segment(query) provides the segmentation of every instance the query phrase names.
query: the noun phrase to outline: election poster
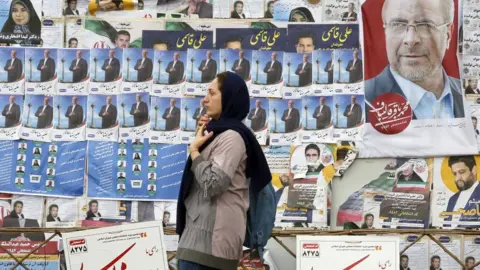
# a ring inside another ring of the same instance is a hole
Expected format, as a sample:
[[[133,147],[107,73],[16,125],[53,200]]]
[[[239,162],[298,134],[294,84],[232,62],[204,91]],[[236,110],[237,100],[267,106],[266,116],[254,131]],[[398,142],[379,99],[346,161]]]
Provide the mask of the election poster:
[[[188,144],[192,142],[195,137],[196,133],[195,134],[200,118],[207,113],[207,109],[205,105],[204,97],[186,97],[182,99],[182,104],[181,121],[180,125],[181,129],[181,143]]]
[[[288,45],[286,51],[288,52],[307,53],[311,53],[315,50],[356,49],[360,49],[360,39],[359,24],[352,24],[346,23],[344,24],[288,24]]]
[[[78,202],[79,198],[65,198],[47,197],[46,202],[44,214],[44,221],[45,227],[50,228],[57,228],[76,227],[79,215],[78,206]]]
[[[85,141],[85,134],[87,110],[87,91],[83,93],[79,92],[79,95],[66,94],[62,93],[54,97],[54,115],[53,124],[54,128],[52,132],[52,141]]]
[[[64,47],[65,27],[65,21],[63,17],[44,17],[42,21],[41,38],[41,43],[43,47],[50,48],[60,48]],[[50,1],[43,1],[44,5]]]
[[[334,0],[326,0],[322,2],[323,6],[324,15],[323,20],[326,22],[348,22],[353,23],[357,22],[358,12],[359,14],[358,5],[358,1],[354,1],[346,0],[342,1]]]
[[[136,212],[135,202],[129,201],[102,200],[87,198],[79,199],[78,211],[79,215],[78,218],[82,227],[104,227],[125,224],[131,223],[136,221]]]
[[[90,49],[90,71],[89,94],[114,94],[119,93],[120,87],[122,80],[122,71],[123,49],[117,48],[108,49],[100,48],[93,49]]]
[[[397,270],[400,262],[399,237],[375,236],[297,236],[297,269],[303,270],[322,269],[384,269]]]
[[[57,69],[58,62],[57,53],[57,49],[39,48],[25,48],[25,58],[28,62],[25,66],[26,81],[25,86],[25,92],[33,94],[53,94],[57,92],[56,86],[58,78]]]
[[[165,98],[153,96],[151,99],[151,110],[150,115],[152,116],[152,120],[150,123],[150,143],[159,143],[178,144],[181,142],[180,137],[181,130],[180,132],[181,109],[182,107],[181,98]]]
[[[246,125],[252,129],[258,141],[262,145],[266,145],[267,140],[269,132],[268,126],[269,124],[269,99],[265,98],[250,98],[250,110],[245,121]]]
[[[57,270],[60,266],[59,258],[58,241],[49,241],[26,259],[23,263],[28,269],[35,270]],[[43,243],[30,241],[26,242],[16,242],[13,241],[1,243],[4,248],[0,252],[0,269],[11,269],[24,268],[20,266],[16,267],[17,263],[5,250],[7,250],[17,259],[21,259],[31,252],[38,248]]]
[[[252,83],[249,89],[250,91],[250,96],[257,97],[273,97],[278,98],[282,97],[281,90],[282,90],[285,78],[283,76],[284,62],[284,51],[265,51],[253,50],[252,55],[253,68],[251,71]]]
[[[188,49],[187,54],[187,69],[185,91],[185,95],[206,96],[208,91],[208,87],[213,80],[215,79],[217,74],[220,73],[221,67],[220,50],[200,49]]]
[[[289,53],[284,53],[284,59],[283,66],[285,67],[283,71],[284,84],[283,89],[283,98],[293,98],[297,99],[310,95],[312,82],[312,61],[311,54]]]
[[[459,64],[457,60],[458,20],[459,1],[449,1],[447,5],[440,5],[436,2],[414,1],[416,5],[415,13],[419,16],[417,20],[432,22],[424,25],[415,32],[415,40],[422,39],[412,47],[411,36],[406,34],[408,26],[404,21],[408,21],[410,16],[414,16],[414,12],[401,2],[393,2],[381,0],[367,0],[362,5],[362,11],[364,40],[363,55],[365,63],[365,124],[363,140],[357,144],[362,158],[408,156],[412,157],[431,156],[467,155],[477,153],[476,142],[468,107],[462,94],[462,87],[459,78]],[[449,147],[436,147],[448,142]],[[437,15],[448,14],[446,18]]]
[[[433,176],[433,159],[418,159],[398,158],[396,159],[377,159],[373,160],[361,159],[353,163],[344,174],[341,181],[334,181],[332,185],[333,194],[332,196],[334,208],[338,209],[336,213],[332,213],[332,219],[336,221],[337,228],[342,228],[347,223],[354,223],[360,228],[368,229],[389,228],[425,228],[429,226],[430,206],[430,188]]]
[[[0,92],[0,109],[3,105],[2,113],[2,117],[0,119],[0,139],[5,140],[19,139],[19,133],[22,127],[22,120],[21,118],[24,107],[24,96],[21,94],[12,94],[4,93]]]
[[[60,94],[64,93],[69,94],[88,94],[88,84],[90,81],[90,50],[84,49],[57,49],[57,58],[56,63],[58,63],[57,67],[58,81],[57,88],[58,86],[57,92]]]
[[[26,94],[24,100],[24,104],[22,118],[22,126],[20,130],[20,138],[24,139],[41,141],[44,142],[51,142],[51,135],[53,128],[53,96],[46,95]]]
[[[300,23],[312,23],[314,22],[318,23],[322,22],[323,18],[323,6],[322,8],[323,1],[315,1],[293,0],[279,0],[274,3],[273,14],[273,21],[282,21]]]
[[[188,28],[183,30],[161,30],[155,29],[143,31],[142,38],[142,48],[150,48],[159,51],[187,51],[187,49],[213,49],[213,33],[210,28],[209,31],[199,31]]]
[[[88,110],[87,117],[86,137],[88,140],[103,141],[111,141],[115,142],[118,141],[119,124],[118,120],[119,112],[117,105],[117,100],[120,95],[112,94],[90,94],[88,97],[86,110]]]
[[[31,46],[34,45],[39,45],[41,41],[41,32],[42,4],[42,0],[8,0],[2,2],[0,5],[0,23],[1,27],[0,34],[0,42],[11,44],[18,44]]]
[[[284,51],[288,42],[287,35],[287,28],[273,28],[267,29],[259,28],[255,28],[251,24],[250,28],[243,29],[233,28],[218,28],[215,30],[216,42],[216,49],[222,49],[261,50],[266,51]]]
[[[154,200],[176,200],[178,193],[181,178],[187,154],[186,145],[149,144],[147,139],[142,140],[138,139],[134,140],[122,141],[120,143],[106,142],[98,142],[90,141],[88,155],[88,196],[93,198],[141,200],[147,201]]]
[[[335,108],[333,104],[334,100],[332,96],[322,96],[318,97],[312,96],[302,98],[302,115],[303,123],[305,123],[301,132],[301,139],[303,143],[331,143],[334,141],[333,136],[333,130],[334,126],[332,110]]]
[[[480,259],[480,238],[477,236],[464,236],[463,239],[463,261],[468,268],[476,270],[480,269],[478,266],[474,268],[473,267]]]
[[[139,92],[135,93],[125,92],[117,97],[117,107],[120,111],[118,112],[119,126],[119,139],[125,140],[142,139],[149,137],[150,124],[149,109],[151,105],[149,101],[149,92]]]
[[[480,190],[478,178],[477,164],[480,164],[480,160],[478,156],[452,156],[443,158],[435,158],[434,165],[435,170],[434,177],[434,187],[432,191],[432,225],[437,227],[450,228],[478,228],[480,225],[480,215],[479,211],[480,205]]]
[[[44,208],[44,197],[33,196],[13,195],[10,201],[12,205],[7,205],[4,207],[9,207],[6,213],[7,215],[3,216],[4,211],[2,211],[3,220],[2,221],[2,228],[39,228],[41,224]],[[15,242],[20,241],[34,242],[34,244],[45,241],[45,233],[37,232],[26,233],[16,232],[14,233],[4,233],[0,234],[0,239],[2,242],[7,241]],[[24,219],[24,223],[20,223],[20,219]]]
[[[460,41],[462,46],[459,46],[459,52],[464,54],[471,55],[480,55],[480,42],[477,30],[480,25],[479,15],[480,11],[476,6],[477,6],[476,0],[463,0],[463,9],[460,11],[463,12],[463,17],[458,18],[463,20],[463,24],[461,24],[459,32],[460,32]]]
[[[90,17],[86,18],[72,17],[66,17],[66,24],[65,37],[68,46],[71,41],[77,41],[76,46],[80,48],[143,48],[142,43],[142,34],[143,30],[162,30],[165,26],[165,22],[154,19],[136,19],[126,20],[123,18],[114,18],[110,17],[105,19]]]
[[[78,197],[83,195],[83,191],[86,151],[86,142],[70,142],[48,143],[37,141],[18,140],[20,141],[3,141],[0,148],[1,157],[1,163],[3,167],[0,187],[0,191],[4,192],[22,194],[31,194],[43,196],[74,197]]]
[[[246,49],[239,49],[241,50],[233,49],[220,49],[220,61],[221,59],[220,68],[220,72],[224,72],[229,71],[234,73],[240,76],[245,82],[248,88],[252,81],[251,73],[252,59],[252,50]]]
[[[122,73],[126,75],[122,77],[124,78],[121,86],[121,92],[130,92],[134,93],[139,92],[150,92],[151,90],[153,79],[152,75],[153,71],[153,63],[152,59],[154,56],[154,51],[151,49],[129,48],[123,50],[123,60]]]
[[[264,14],[264,0],[245,0],[241,1],[233,0],[227,1],[213,1],[213,17],[216,18],[244,19],[263,18]]]
[[[407,249],[404,253],[400,255],[400,269],[404,270],[407,269],[429,269],[429,244],[431,240],[425,236],[419,240],[417,239],[422,235],[410,235],[399,235],[400,241],[400,250],[404,250],[408,246],[415,243]]]
[[[429,241],[429,265],[431,269],[456,269],[460,266],[457,261],[441,247],[433,241]],[[434,235],[435,239],[441,243],[449,252],[458,258],[462,258],[462,236],[456,235]]]
[[[157,269],[168,270],[168,265],[167,256],[164,241],[163,228],[161,222],[145,222],[140,223],[95,229],[84,231],[65,233],[63,235],[63,244],[65,251],[66,264],[69,269],[100,269],[105,267],[130,268],[134,267],[142,269],[149,269],[153,264]]]
[[[270,145],[296,145],[300,144],[300,134],[302,127],[301,117],[300,112],[301,100],[288,99],[269,99],[269,119],[270,141]]]
[[[152,96],[165,97],[175,97],[180,98],[183,96],[186,79],[187,56],[187,52],[175,50],[171,51],[165,51],[155,50],[154,57],[153,83],[152,90]]]
[[[3,94],[10,93],[20,94],[24,93],[25,71],[24,73],[25,65],[25,50],[22,48],[4,47],[0,47],[0,67],[4,67],[0,71],[0,93]]]
[[[337,140],[341,141],[350,140],[361,141],[363,137],[365,123],[364,110],[365,105],[364,100],[364,96],[361,94],[337,94],[333,96],[335,107],[333,116],[334,120],[334,124],[333,137]]]

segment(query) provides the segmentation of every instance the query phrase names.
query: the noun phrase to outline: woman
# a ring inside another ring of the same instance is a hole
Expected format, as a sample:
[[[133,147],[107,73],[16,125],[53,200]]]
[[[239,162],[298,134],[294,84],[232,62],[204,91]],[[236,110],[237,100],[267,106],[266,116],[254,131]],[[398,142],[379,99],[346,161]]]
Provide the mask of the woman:
[[[315,22],[315,21],[311,13],[307,8],[303,7],[299,7],[292,10],[289,17],[289,22]]]
[[[135,153],[134,158],[136,160],[140,160],[141,159],[139,153]]]
[[[237,265],[242,255],[242,245],[244,241],[246,229],[246,215],[249,205],[249,188],[255,195],[271,181],[271,175],[264,155],[261,148],[250,129],[242,123],[249,111],[249,96],[247,86],[241,77],[231,72],[225,72],[217,75],[216,79],[210,84],[205,101],[208,117],[201,118],[195,139],[189,147],[190,153],[183,175],[177,208],[177,232],[180,236],[180,240],[177,255],[180,270],[196,269],[237,269]],[[207,129],[209,134],[204,135]],[[208,121],[209,116],[212,120]]]
[[[41,23],[39,18],[30,0],[13,0],[11,3],[9,16],[2,29],[3,33],[32,34],[40,35],[41,29]]]

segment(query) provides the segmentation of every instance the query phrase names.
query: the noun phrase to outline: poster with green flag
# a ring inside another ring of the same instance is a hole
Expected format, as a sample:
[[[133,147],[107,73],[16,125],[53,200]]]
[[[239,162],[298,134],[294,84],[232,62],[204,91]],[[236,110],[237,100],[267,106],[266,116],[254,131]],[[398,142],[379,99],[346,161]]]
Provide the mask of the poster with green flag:
[[[142,30],[163,30],[165,27],[165,21],[161,21],[154,19],[133,19],[126,21],[125,19],[115,18],[102,19],[94,18],[89,18],[85,19],[79,18],[67,18],[66,27],[66,34],[67,48],[71,44],[70,40],[75,39],[77,40],[78,48],[142,48]]]

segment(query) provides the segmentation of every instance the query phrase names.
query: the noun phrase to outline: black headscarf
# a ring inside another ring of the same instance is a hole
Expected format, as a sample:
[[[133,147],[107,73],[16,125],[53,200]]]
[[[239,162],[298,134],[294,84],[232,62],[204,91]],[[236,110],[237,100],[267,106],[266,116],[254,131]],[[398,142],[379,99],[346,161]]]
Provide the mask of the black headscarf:
[[[308,8],[303,7],[299,7],[292,10],[289,17],[289,22],[293,22],[293,16],[298,13],[306,19],[306,22],[315,22],[314,18],[313,18],[312,14]]]
[[[242,121],[247,116],[250,109],[250,101],[248,89],[243,79],[238,75],[231,72],[227,72],[226,78],[223,83],[222,90],[222,112],[218,120],[211,121],[207,126],[207,131],[213,132],[213,136],[203,144],[199,150],[200,152],[206,147],[218,136],[222,133],[228,130],[232,130],[238,133],[244,141],[247,155],[246,174],[247,178],[250,178],[250,188],[255,194],[262,190],[270,182],[272,177],[265,157],[261,148],[254,134]],[[186,208],[184,202],[194,181],[194,174],[191,172],[192,160],[189,156],[184,170],[179,195],[177,209],[177,215],[176,232],[181,236],[185,227],[186,219]]]
[[[12,12],[13,14],[13,8],[15,4],[19,4],[23,6],[28,10],[29,14],[29,21],[27,25],[31,34],[34,34],[40,36],[41,32],[41,22],[30,0],[12,0],[9,12],[9,16],[3,27],[1,31],[3,33],[13,33],[16,24],[13,19]]]

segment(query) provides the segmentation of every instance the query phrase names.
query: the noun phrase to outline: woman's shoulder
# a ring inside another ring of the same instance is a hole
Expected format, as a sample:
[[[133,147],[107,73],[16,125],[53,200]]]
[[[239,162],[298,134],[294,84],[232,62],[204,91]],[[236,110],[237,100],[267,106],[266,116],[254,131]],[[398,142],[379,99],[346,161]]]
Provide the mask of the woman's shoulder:
[[[244,150],[245,149],[245,145],[242,137],[237,131],[231,130],[227,130],[218,135],[215,139],[216,144],[228,145],[236,149],[240,150]]]

